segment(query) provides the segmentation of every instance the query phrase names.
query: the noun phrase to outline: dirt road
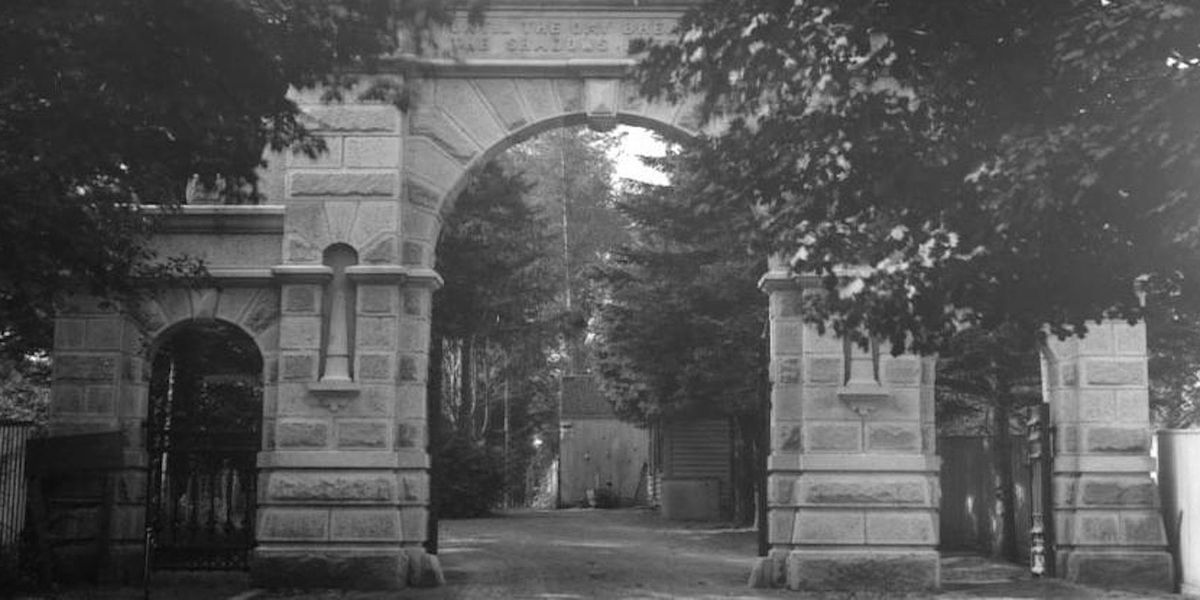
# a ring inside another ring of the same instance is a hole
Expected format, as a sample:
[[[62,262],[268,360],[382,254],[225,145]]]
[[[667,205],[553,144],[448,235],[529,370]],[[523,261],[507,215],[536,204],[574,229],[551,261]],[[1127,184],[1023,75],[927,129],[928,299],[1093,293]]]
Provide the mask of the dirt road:
[[[413,599],[536,598],[769,598],[796,597],[782,592],[756,592],[745,585],[756,555],[754,531],[671,523],[646,510],[630,509],[611,511],[580,510],[511,512],[496,518],[442,522],[439,558],[447,578],[447,587],[405,594]]]

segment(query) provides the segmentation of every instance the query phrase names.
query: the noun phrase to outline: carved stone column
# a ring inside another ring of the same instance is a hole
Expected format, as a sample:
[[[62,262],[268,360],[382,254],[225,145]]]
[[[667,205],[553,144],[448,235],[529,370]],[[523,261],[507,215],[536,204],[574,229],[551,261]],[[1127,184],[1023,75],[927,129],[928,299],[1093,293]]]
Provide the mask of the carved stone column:
[[[1043,379],[1046,401],[1050,403],[1055,435],[1053,492],[1057,574],[1071,581],[1115,587],[1172,590],[1174,565],[1168,552],[1156,485],[1149,475],[1156,467],[1150,451],[1149,398],[1144,324],[1130,325],[1122,321],[1110,320],[1090,327],[1085,339],[1049,340],[1043,356]]]
[[[852,590],[897,591],[933,589],[939,587],[940,573],[938,551],[939,461],[935,454],[933,387],[935,359],[910,355],[891,356],[885,344],[863,350],[803,322],[801,306],[803,293],[822,293],[813,281],[799,283],[784,269],[772,269],[760,283],[770,300],[772,406],[771,419],[772,450],[768,463],[769,534],[770,554],[756,570],[754,583],[786,586],[796,590]]]

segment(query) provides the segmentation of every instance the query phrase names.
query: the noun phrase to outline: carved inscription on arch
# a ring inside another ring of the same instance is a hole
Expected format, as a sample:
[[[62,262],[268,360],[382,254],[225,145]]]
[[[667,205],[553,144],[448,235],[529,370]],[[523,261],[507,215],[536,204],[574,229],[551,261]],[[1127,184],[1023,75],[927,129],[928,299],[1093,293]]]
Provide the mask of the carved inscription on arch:
[[[623,58],[628,56],[630,43],[636,39],[671,40],[679,15],[669,13],[639,14],[590,14],[551,16],[528,13],[515,14],[489,13],[484,23],[472,26],[463,17],[457,20],[439,36],[439,48],[448,56],[461,59],[482,58],[515,58],[520,59]]]

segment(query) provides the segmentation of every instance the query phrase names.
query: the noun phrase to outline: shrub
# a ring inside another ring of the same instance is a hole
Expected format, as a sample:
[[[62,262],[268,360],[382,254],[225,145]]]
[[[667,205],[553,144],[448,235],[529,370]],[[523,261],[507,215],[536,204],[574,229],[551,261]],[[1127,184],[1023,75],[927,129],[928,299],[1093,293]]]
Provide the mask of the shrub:
[[[435,447],[432,461],[434,501],[438,515],[443,518],[463,518],[483,516],[500,503],[503,493],[503,459],[499,449],[489,446],[482,442],[471,440],[462,435],[452,435]]]

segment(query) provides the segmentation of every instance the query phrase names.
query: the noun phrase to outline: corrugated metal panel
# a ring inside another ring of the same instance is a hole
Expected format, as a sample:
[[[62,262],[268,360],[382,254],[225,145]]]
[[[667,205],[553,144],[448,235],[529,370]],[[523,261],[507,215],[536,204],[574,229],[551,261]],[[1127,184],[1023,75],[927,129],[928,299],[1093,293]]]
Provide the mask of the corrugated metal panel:
[[[719,481],[720,506],[723,513],[727,514],[732,505],[731,466],[732,444],[730,426],[728,419],[711,419],[669,422],[664,428],[664,479],[713,479]]]

